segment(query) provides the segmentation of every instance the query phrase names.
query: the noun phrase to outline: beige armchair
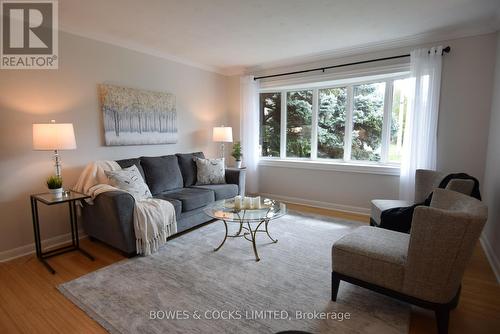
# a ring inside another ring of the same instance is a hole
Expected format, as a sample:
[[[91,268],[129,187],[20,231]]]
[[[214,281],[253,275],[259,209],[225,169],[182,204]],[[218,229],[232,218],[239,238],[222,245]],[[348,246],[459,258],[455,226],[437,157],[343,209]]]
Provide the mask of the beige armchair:
[[[415,187],[414,202],[410,202],[401,200],[381,199],[375,199],[371,201],[371,210],[370,225],[375,226],[379,226],[381,221],[381,215],[383,211],[393,208],[410,206],[416,203],[423,203],[433,189],[438,187],[440,183],[447,175],[447,173],[421,169],[417,169],[415,175]],[[471,180],[453,179],[447,185],[446,189],[455,191],[470,195],[474,186],[474,182]]]
[[[457,192],[443,189],[435,189],[430,206],[418,206],[414,211],[412,228],[410,234],[366,226],[360,227],[335,242],[332,249],[332,300],[336,302],[339,285],[341,280],[435,311],[439,334],[447,333],[450,310],[457,306],[462,278],[467,263],[470,258],[487,218],[487,208],[481,201]]]

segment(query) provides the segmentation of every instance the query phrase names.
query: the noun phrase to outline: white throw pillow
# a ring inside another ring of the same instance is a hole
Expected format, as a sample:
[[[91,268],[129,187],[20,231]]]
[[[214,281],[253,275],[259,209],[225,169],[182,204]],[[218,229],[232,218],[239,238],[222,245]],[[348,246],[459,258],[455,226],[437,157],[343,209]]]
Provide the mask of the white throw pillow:
[[[141,200],[152,197],[149,187],[148,187],[138,169],[134,164],[130,167],[121,170],[115,171],[105,171],[105,173],[109,179],[112,186],[128,192],[133,196],[135,200]]]
[[[225,174],[224,159],[221,158],[217,159],[202,159],[196,157],[195,159],[197,167],[197,185],[220,184],[225,184]]]

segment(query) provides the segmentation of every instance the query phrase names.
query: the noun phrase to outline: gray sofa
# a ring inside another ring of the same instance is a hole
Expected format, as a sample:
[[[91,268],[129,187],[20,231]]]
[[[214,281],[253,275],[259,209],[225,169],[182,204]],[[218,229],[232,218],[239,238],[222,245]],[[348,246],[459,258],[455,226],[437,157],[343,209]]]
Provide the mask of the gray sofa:
[[[245,176],[244,170],[226,168],[226,184],[208,185],[196,185],[196,178],[197,172],[194,157],[205,157],[201,151],[196,153],[179,154],[155,157],[143,157],[130,159],[118,160],[117,163],[123,168],[136,165],[151,191],[153,197],[168,201],[174,206],[177,220],[177,233],[182,232],[211,220],[211,218],[202,211],[206,206],[215,201],[225,199],[244,194]],[[129,193],[122,191],[100,193],[95,199],[93,205],[84,204],[82,211],[82,220],[83,228],[90,238],[99,240],[117,249],[130,256],[136,254],[136,247],[133,221],[134,199]]]

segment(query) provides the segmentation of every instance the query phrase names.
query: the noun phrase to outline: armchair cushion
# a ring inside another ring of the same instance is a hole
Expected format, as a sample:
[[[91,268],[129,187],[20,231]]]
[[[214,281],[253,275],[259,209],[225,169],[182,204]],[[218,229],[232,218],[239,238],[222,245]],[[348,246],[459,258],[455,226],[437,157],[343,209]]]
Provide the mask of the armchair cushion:
[[[469,179],[452,179],[448,184],[445,189],[457,192],[468,195],[471,195],[473,191],[474,185],[474,181]]]
[[[346,235],[334,243],[332,250],[332,265],[333,271],[377,285],[391,289],[401,291],[403,284],[406,259],[409,242],[409,235],[403,233],[367,226],[363,226],[358,228],[351,233]]]
[[[411,206],[413,203],[407,201],[399,200],[376,199],[371,201],[371,217],[376,224],[380,226],[382,212],[389,209],[400,207],[404,207]]]

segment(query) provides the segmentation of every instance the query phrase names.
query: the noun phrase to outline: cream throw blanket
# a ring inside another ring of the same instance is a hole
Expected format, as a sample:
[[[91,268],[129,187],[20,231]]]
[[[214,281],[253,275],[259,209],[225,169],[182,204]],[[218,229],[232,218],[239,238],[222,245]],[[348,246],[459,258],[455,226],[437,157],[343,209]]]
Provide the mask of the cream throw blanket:
[[[177,232],[177,225],[175,211],[173,205],[167,201],[159,199],[149,198],[143,200],[135,201],[134,212],[134,228],[136,240],[137,254],[148,255],[157,251],[162,245],[166,243],[167,237]],[[98,161],[90,163],[86,166],[73,190],[89,195],[93,199],[87,202],[93,204],[92,200],[98,195],[105,192],[114,191],[124,191],[110,185],[109,180],[104,171],[106,170],[111,171],[121,170],[121,167],[114,161]]]

